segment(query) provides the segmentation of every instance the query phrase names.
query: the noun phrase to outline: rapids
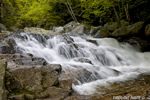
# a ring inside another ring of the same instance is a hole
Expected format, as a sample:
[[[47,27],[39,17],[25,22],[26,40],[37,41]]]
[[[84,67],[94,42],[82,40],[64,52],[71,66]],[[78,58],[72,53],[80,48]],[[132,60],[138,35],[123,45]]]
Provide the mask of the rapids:
[[[72,89],[73,87],[73,90],[80,94],[85,95],[92,94],[97,92],[97,87],[106,87],[114,83],[128,80],[136,78],[139,74],[146,73],[150,72],[150,53],[142,53],[132,46],[127,43],[120,43],[116,40],[112,38],[105,38],[99,39],[84,35],[82,36],[66,34],[60,35],[54,35],[23,33],[18,34],[20,35],[16,35],[11,37],[9,37],[14,39],[16,43],[16,50],[17,50],[24,54],[31,54],[36,57],[40,57],[45,59],[48,63],[53,64],[61,64],[62,68],[65,73],[70,73],[75,77],[78,82],[78,84],[73,84]]]

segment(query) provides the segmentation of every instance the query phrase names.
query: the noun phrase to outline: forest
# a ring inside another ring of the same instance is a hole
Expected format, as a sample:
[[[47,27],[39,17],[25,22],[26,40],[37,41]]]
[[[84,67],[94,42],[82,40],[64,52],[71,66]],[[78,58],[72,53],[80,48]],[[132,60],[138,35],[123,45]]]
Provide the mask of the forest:
[[[60,26],[65,24],[73,20],[77,22],[84,23],[88,25],[93,26],[103,25],[106,23],[110,23],[117,22],[119,28],[120,26],[120,20],[124,20],[128,21],[129,24],[134,23],[138,21],[142,21],[149,22],[150,18],[150,11],[149,7],[150,1],[148,0],[1,0],[0,5],[0,23],[4,24],[7,27],[11,30],[18,28],[31,27],[39,27],[43,28],[48,29],[52,26]]]

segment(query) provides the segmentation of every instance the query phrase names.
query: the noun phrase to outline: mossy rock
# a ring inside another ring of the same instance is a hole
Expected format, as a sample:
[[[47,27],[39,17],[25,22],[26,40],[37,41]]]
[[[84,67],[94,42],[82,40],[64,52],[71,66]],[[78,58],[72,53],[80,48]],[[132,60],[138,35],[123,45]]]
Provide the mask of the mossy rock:
[[[7,100],[7,93],[5,89],[5,75],[7,64],[7,62],[5,61],[0,61],[0,100]]]
[[[145,29],[145,34],[146,36],[150,36],[150,24],[148,24]]]

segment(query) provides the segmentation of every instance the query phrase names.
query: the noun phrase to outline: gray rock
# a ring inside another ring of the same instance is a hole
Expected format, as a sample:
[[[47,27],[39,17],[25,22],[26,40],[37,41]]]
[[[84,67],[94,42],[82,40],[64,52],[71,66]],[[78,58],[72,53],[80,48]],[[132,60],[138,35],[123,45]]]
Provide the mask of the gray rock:
[[[53,86],[58,84],[58,77],[57,79],[59,72],[53,68],[52,67],[51,65],[46,65],[48,66],[27,66],[21,67],[17,69],[11,70],[9,72],[13,78],[14,78],[19,81],[23,88],[28,91],[35,93],[39,93],[43,91],[44,88],[49,88],[47,87]],[[61,65],[55,65],[56,67]]]
[[[79,59],[75,59],[75,61],[79,62],[92,64],[92,63],[89,59],[83,58],[77,58]]]
[[[143,51],[148,51],[150,46],[150,43],[148,41],[144,40],[140,39],[142,38],[134,37],[132,37],[126,40],[124,40],[124,41],[129,43],[133,46],[135,50],[141,51],[145,52]]]
[[[134,24],[128,26],[122,27],[114,31],[111,35],[113,37],[117,37],[126,36],[135,35],[133,36],[140,34],[140,32],[143,26],[144,22],[140,21],[142,22],[138,22]]]
[[[110,36],[110,35],[113,30],[110,29],[110,25],[106,24],[105,24],[103,28],[95,34],[98,36],[96,37],[101,37],[102,38]],[[99,33],[99,36],[98,35]]]
[[[10,96],[9,99],[12,100],[25,100],[25,97],[23,93],[22,95],[18,95]]]
[[[6,86],[8,91],[10,92],[18,90],[22,90],[23,88],[22,84],[8,72],[6,72],[5,83]]]
[[[2,40],[12,34],[14,33],[12,32],[6,31],[2,31],[0,34],[0,40]]]
[[[58,33],[51,30],[46,30],[41,28],[33,27],[26,27],[25,29],[24,27],[24,32],[34,33],[43,34],[58,34]]]
[[[56,97],[45,98],[39,99],[34,99],[37,100],[64,100],[64,96],[58,96]]]
[[[5,73],[7,65],[8,64],[4,61],[0,61],[0,100],[7,100],[7,94],[5,88]]]
[[[75,28],[81,24],[79,23],[77,23],[74,21],[70,22],[68,24],[64,25],[64,31],[66,32],[70,32]]]
[[[111,25],[107,23],[108,24],[106,24],[99,30],[95,33],[94,37],[99,38],[109,37],[112,36],[112,33],[117,30],[118,26],[117,28],[117,23],[115,23]],[[121,25],[121,29],[123,27],[125,27],[129,24],[125,21],[123,20],[120,21]],[[121,34],[123,33],[118,33]]]
[[[34,98],[34,95],[29,94],[25,94],[25,100],[34,100],[35,96]]]
[[[103,27],[101,26],[97,26],[99,27],[94,27],[90,30],[90,34],[93,35],[95,35],[97,32],[98,31]]]
[[[148,24],[145,29],[145,32],[146,36],[150,36],[150,24]]]
[[[127,36],[128,35],[127,28],[128,27],[122,27],[120,28],[115,30],[111,35],[112,37],[116,37]]]
[[[7,30],[6,26],[0,23],[0,31],[3,31],[1,30],[6,31]]]
[[[40,98],[38,99],[48,97],[54,97],[52,98],[56,97],[60,97],[61,95],[61,98],[64,98],[70,94],[71,92],[72,91],[60,88],[52,87],[47,88],[44,92],[42,92],[39,94],[37,94],[36,98]],[[59,99],[58,98],[58,100],[59,100]]]
[[[59,33],[64,33],[64,27],[56,27],[55,29],[54,27],[54,32]]]
[[[131,34],[134,35],[139,34],[139,33],[142,28],[144,24],[144,22],[142,21],[140,22],[138,22],[134,24],[128,26],[127,29],[127,34]]]
[[[16,52],[15,47],[16,44],[14,40],[10,40],[6,41],[1,41],[0,44],[0,53],[7,54],[5,53],[10,54],[11,54]]]
[[[7,69],[12,69],[18,67],[16,66],[20,67],[17,65],[30,65],[28,66],[37,65],[47,65],[47,62],[42,58],[33,57],[32,55],[28,55],[14,54],[0,54],[0,59],[6,60],[8,63]]]
[[[80,25],[73,29],[71,32],[74,33],[78,34],[79,32],[79,34],[88,33],[90,31],[90,27],[89,29],[86,25],[83,24],[80,24]]]
[[[59,83],[59,87],[64,89],[71,90],[72,88],[72,83],[73,79],[69,78],[71,77],[65,74],[61,74],[59,78],[58,77]]]

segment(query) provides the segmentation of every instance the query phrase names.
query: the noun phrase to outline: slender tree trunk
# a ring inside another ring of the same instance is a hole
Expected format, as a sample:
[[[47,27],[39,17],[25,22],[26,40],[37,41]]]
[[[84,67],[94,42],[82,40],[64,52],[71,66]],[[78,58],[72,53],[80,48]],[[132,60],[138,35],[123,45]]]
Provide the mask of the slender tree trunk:
[[[66,6],[73,20],[75,21],[74,17],[73,16],[68,4],[66,4]]]
[[[68,0],[67,1],[67,7],[69,11],[75,22],[79,22],[78,21],[74,13],[70,4]]]
[[[125,10],[126,16],[127,19],[129,24],[130,24],[131,18],[130,20],[129,8],[128,2],[125,6]]]
[[[114,5],[113,6],[113,10],[114,10],[117,21],[117,26],[118,28],[121,27],[120,20],[120,18],[116,9]]]
[[[3,0],[1,0],[0,3],[0,17],[2,20],[3,16]]]

